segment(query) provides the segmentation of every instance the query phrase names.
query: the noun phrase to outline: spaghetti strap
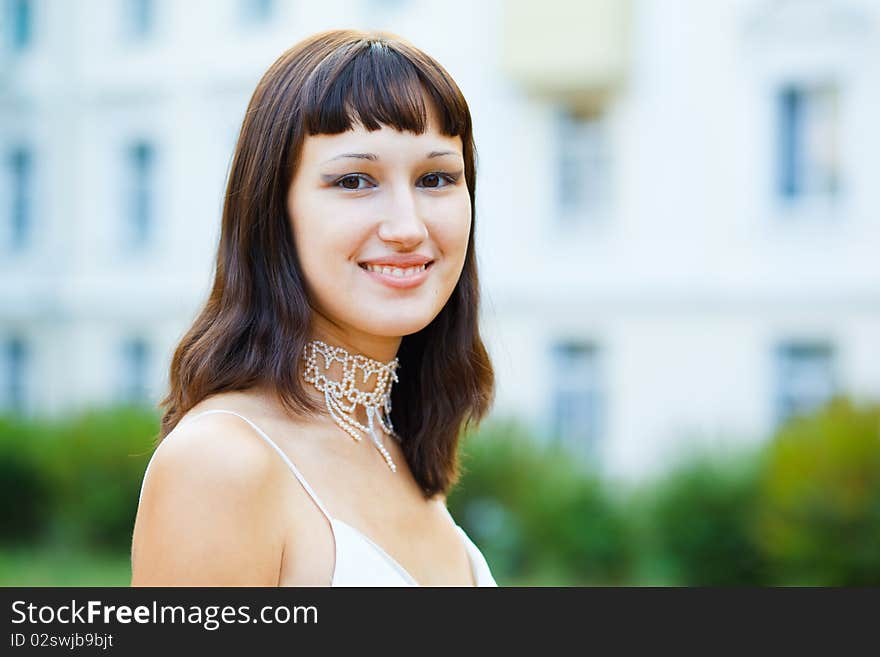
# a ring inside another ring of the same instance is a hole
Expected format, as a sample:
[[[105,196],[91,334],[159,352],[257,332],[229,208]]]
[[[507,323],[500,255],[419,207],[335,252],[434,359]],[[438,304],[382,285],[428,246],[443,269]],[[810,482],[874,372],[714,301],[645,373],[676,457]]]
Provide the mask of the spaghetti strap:
[[[261,429],[256,424],[246,417],[236,412],[222,409],[210,409],[200,413],[186,420],[185,425],[204,415],[218,413],[222,413],[234,415],[248,423],[279,455],[287,465],[301,484],[316,505],[328,520],[332,527],[332,519],[329,513],[305,478],[288,457],[272,439]]]

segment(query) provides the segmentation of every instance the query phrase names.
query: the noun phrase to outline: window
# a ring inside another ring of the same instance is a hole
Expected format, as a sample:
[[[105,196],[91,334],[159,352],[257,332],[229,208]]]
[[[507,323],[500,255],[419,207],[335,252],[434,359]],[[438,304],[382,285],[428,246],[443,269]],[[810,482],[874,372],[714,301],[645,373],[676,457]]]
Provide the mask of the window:
[[[239,11],[242,21],[247,24],[262,24],[270,21],[275,11],[275,4],[274,0],[239,0]]]
[[[28,356],[27,346],[23,338],[15,336],[4,340],[0,346],[0,399],[0,410],[21,413],[25,410],[26,396],[26,372]]]
[[[124,341],[122,347],[122,379],[119,394],[121,401],[132,403],[148,403],[148,389],[150,350],[146,340],[138,336]]]
[[[782,344],[777,348],[778,392],[776,413],[778,422],[782,423],[794,415],[808,413],[817,409],[826,403],[833,396],[835,387],[834,368],[834,348],[827,343],[788,342]]]
[[[5,0],[5,11],[6,37],[13,52],[20,52],[26,50],[31,44],[33,36],[33,8],[31,0]]]
[[[588,459],[594,459],[603,428],[602,409],[601,378],[598,348],[594,345],[574,342],[564,342],[552,346],[553,373],[552,394],[552,428],[554,436],[565,446],[577,454]]]
[[[33,157],[30,149],[26,147],[15,147],[9,151],[6,164],[8,185],[8,202],[6,216],[6,227],[4,231],[3,240],[8,246],[11,251],[19,251],[24,249],[27,245],[30,235],[32,212]]]
[[[838,194],[840,185],[839,123],[838,111],[839,95],[836,85],[799,86],[790,85],[781,89],[778,96],[778,193],[785,201],[795,201],[806,198],[833,198]]]
[[[148,141],[135,141],[126,150],[126,176],[128,231],[128,243],[136,249],[147,245],[152,237],[155,191],[155,147]]]
[[[125,26],[125,35],[134,40],[145,40],[150,37],[153,31],[155,22],[155,8],[153,0],[125,0],[125,12],[124,16]]]
[[[558,176],[558,196],[561,212],[565,219],[591,214],[607,203],[609,194],[609,150],[607,140],[607,126],[602,116],[575,113],[569,109],[562,109],[558,116],[557,134]]]

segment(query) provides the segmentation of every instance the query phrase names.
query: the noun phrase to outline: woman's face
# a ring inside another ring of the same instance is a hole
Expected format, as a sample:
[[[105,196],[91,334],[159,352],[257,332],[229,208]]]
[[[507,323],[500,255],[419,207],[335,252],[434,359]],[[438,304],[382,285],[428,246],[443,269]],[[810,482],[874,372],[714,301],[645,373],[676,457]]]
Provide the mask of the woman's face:
[[[465,180],[461,138],[440,134],[437,119],[428,103],[429,128],[421,136],[387,127],[371,132],[360,126],[342,134],[307,136],[303,144],[300,161],[288,193],[287,206],[297,250],[314,310],[317,330],[376,358],[389,359],[396,353],[400,337],[420,331],[436,317],[450,297],[463,269],[470,229],[471,205]]]

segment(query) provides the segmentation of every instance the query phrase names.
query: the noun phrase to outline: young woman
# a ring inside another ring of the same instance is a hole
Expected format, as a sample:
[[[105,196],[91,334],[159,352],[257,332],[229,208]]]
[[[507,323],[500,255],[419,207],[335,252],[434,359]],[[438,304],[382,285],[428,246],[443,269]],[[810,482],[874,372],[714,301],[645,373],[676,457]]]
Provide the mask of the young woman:
[[[160,443],[145,474],[133,536],[132,585],[496,585],[484,557],[446,510],[445,495],[458,479],[457,447],[460,433],[485,415],[493,398],[493,370],[478,329],[478,282],[474,243],[474,152],[470,111],[458,87],[439,63],[403,40],[387,33],[346,31],[317,33],[284,53],[260,80],[246,112],[228,181],[213,291],[173,356]]]

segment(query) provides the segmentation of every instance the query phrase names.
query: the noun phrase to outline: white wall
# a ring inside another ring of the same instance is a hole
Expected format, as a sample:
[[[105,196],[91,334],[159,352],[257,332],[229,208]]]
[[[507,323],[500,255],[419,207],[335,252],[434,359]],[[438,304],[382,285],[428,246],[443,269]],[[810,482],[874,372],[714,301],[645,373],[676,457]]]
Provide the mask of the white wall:
[[[479,159],[477,240],[484,290],[484,333],[497,370],[497,415],[519,414],[539,428],[549,425],[550,343],[564,337],[590,339],[601,347],[607,421],[599,456],[608,473],[634,478],[655,471],[684,449],[687,441],[758,440],[773,426],[774,381],[772,348],[787,337],[828,338],[836,345],[842,386],[860,397],[880,397],[880,220],[880,189],[872,182],[880,163],[880,66],[877,7],[871,2],[831,3],[844,19],[822,15],[795,20],[759,2],[636,1],[631,72],[606,109],[612,152],[612,202],[607,212],[577,228],[562,229],[558,220],[554,106],[500,75],[500,0],[485,3],[413,1],[367,16],[377,2],[279,3],[280,13],[269,27],[240,25],[233,2],[160,2],[155,38],[140,46],[120,34],[119,2],[38,2],[36,46],[23,58],[3,54],[5,90],[0,89],[0,146],[25,136],[37,147],[38,187],[33,248],[24,254],[0,254],[0,337],[23,331],[31,341],[34,364],[28,380],[33,408],[54,411],[112,398],[117,379],[119,342],[138,333],[155,342],[150,388],[156,401],[164,393],[169,356],[208,292],[228,161],[247,101],[260,75],[283,50],[310,33],[332,27],[389,27],[434,55],[455,77],[472,106]],[[774,93],[782,80],[832,76],[841,80],[845,195],[831,217],[815,207],[784,217],[772,192]],[[159,156],[158,239],[152,249],[134,256],[119,250],[118,151],[129,137],[155,136]]]

